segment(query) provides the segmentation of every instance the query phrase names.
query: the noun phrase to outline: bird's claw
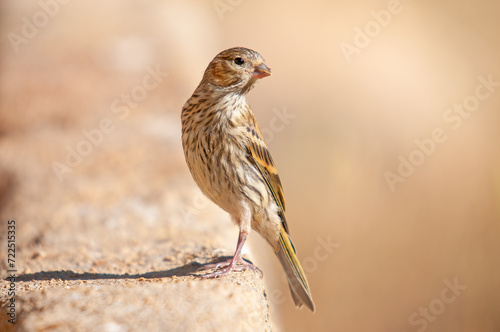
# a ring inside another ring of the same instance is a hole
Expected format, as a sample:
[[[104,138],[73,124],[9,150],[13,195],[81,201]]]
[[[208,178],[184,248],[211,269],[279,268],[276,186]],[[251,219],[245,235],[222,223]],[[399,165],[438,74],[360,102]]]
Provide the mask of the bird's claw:
[[[207,270],[215,268],[215,271],[209,273],[198,275],[196,275],[200,277],[206,279],[213,278],[217,278],[231,273],[232,272],[239,272],[244,271],[250,269],[259,274],[260,278],[264,277],[261,269],[254,265],[242,259],[240,260],[234,261],[231,259],[227,261],[209,264],[202,266],[199,270]]]

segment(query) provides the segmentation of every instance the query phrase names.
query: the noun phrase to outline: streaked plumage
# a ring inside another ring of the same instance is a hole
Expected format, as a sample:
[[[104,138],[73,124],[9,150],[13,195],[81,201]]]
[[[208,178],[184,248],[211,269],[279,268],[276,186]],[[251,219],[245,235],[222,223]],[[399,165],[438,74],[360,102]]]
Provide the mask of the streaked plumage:
[[[285,215],[285,203],[281,181],[271,156],[265,144],[252,111],[246,101],[245,94],[249,92],[258,80],[271,74],[261,55],[250,49],[236,47],[221,52],[210,62],[198,87],[182,109],[182,140],[186,162],[195,181],[206,196],[230,214],[233,220],[240,228],[238,243],[234,257],[221,269],[205,275],[205,277],[216,277],[237,270],[241,270],[255,267],[241,258],[241,250],[251,228],[257,231],[271,246],[278,257],[287,275],[292,295],[296,306],[300,307],[304,304],[314,312],[314,306],[306,278],[288,234],[288,228]]]

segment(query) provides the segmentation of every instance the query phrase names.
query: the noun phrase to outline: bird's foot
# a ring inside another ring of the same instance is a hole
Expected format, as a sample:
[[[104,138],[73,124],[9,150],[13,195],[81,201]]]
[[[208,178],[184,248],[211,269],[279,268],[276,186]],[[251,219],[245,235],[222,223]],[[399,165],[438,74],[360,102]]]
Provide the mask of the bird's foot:
[[[225,261],[220,262],[211,264],[204,265],[201,269],[203,270],[207,270],[215,268],[216,271],[204,274],[199,276],[206,279],[215,278],[229,274],[234,271],[239,272],[251,269],[255,272],[259,273],[262,278],[263,274],[262,271],[257,267],[251,263],[241,258],[238,259],[230,258]]]

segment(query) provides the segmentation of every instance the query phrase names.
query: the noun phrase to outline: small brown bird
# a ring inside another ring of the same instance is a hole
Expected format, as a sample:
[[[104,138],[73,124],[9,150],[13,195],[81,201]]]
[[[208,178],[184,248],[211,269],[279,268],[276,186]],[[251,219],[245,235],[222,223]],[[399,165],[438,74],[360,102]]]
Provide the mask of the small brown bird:
[[[195,181],[206,196],[230,214],[233,220],[240,228],[239,237],[235,253],[231,259],[222,264],[222,268],[204,275],[207,279],[246,269],[257,269],[252,264],[242,259],[241,250],[249,234],[251,228],[258,232],[272,247],[286,273],[294,302],[297,307],[304,305],[313,311],[315,310],[308,283],[288,233],[288,228],[285,216],[285,201],[279,175],[261,134],[254,115],[244,96],[250,91],[258,80],[271,75],[271,71],[260,54],[247,48],[237,47],[220,52],[209,64],[198,87],[182,109],[182,141],[186,162]]]

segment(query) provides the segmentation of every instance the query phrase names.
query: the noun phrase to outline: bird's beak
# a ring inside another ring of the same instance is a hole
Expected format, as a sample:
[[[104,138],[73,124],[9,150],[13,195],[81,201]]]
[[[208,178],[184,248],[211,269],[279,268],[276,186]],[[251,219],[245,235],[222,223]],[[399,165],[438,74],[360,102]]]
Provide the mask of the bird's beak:
[[[266,77],[271,75],[271,69],[263,63],[262,63],[259,65],[254,67],[254,69],[253,76],[259,79]]]

